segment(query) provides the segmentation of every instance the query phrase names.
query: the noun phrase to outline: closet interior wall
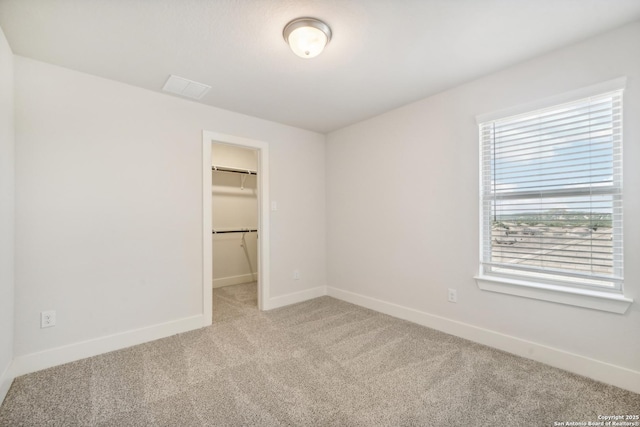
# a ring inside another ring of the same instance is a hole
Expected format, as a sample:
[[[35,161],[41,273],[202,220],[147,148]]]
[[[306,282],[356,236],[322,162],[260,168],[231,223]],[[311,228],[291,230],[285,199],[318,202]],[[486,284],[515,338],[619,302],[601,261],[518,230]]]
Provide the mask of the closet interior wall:
[[[257,180],[258,154],[256,150],[218,143],[212,143],[212,230],[213,260],[213,281],[212,286],[216,288],[255,281],[258,279],[258,260],[257,256],[258,220]]]

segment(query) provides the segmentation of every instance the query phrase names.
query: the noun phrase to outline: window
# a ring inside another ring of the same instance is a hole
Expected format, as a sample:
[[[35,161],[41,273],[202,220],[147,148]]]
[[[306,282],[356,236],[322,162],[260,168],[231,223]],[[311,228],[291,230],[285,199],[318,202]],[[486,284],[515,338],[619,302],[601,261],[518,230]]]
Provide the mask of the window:
[[[479,122],[481,147],[481,276],[518,280],[530,285],[546,285],[566,290],[580,289],[621,294],[623,281],[622,184],[622,89],[521,114]]]

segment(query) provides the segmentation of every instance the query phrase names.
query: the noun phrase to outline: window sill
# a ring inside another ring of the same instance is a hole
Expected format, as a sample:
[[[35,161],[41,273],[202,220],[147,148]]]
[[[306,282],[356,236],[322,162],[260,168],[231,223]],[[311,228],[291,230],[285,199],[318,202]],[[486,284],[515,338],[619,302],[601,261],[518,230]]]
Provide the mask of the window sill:
[[[625,297],[621,294],[565,287],[557,285],[550,285],[515,279],[484,275],[479,275],[474,277],[479,288],[483,290],[500,293],[576,306],[615,313],[624,314],[634,300]]]

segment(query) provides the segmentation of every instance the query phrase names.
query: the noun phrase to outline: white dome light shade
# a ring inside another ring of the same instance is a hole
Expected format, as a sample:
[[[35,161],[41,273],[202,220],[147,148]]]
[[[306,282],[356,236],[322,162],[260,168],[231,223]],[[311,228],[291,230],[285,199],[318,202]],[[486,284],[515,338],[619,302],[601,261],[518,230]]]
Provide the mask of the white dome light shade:
[[[331,38],[331,30],[325,23],[313,18],[299,18],[288,23],[284,28],[283,35],[294,53],[301,58],[312,58],[320,54]]]
[[[316,56],[322,52],[327,42],[327,38],[325,34],[317,28],[311,27],[301,27],[292,31],[288,39],[289,45],[295,54],[303,58],[311,58]]]

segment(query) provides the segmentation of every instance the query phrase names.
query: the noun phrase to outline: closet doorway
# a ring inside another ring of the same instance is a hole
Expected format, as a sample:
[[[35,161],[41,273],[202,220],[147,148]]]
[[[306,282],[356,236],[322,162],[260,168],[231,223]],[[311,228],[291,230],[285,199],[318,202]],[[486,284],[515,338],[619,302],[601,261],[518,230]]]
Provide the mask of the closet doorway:
[[[264,309],[268,286],[268,198],[265,193],[268,188],[268,145],[263,142],[204,131],[203,136],[203,309],[206,326],[214,321],[245,314],[253,310]]]

